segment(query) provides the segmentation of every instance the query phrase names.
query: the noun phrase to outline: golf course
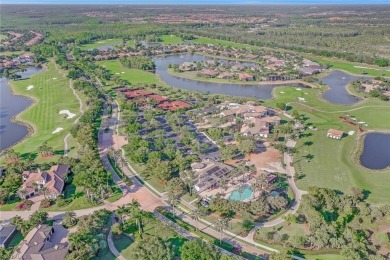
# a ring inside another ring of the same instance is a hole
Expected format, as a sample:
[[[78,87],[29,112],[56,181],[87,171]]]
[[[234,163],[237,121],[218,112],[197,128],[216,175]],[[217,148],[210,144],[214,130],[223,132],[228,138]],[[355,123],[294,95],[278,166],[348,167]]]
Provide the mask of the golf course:
[[[39,161],[55,161],[56,157],[64,153],[64,138],[69,132],[74,122],[80,115],[79,109],[81,105],[70,87],[70,80],[65,77],[55,66],[53,62],[49,62],[46,69],[42,72],[35,75],[30,78],[10,82],[12,88],[15,94],[21,95],[34,99],[33,105],[17,116],[17,119],[25,122],[33,128],[30,136],[14,147],[15,151],[20,153],[22,158],[27,158],[36,159]],[[45,142],[47,142],[49,146],[53,148],[55,156],[47,158],[42,158],[38,153],[37,148]],[[75,147],[77,143],[70,137],[68,141],[69,148]]]

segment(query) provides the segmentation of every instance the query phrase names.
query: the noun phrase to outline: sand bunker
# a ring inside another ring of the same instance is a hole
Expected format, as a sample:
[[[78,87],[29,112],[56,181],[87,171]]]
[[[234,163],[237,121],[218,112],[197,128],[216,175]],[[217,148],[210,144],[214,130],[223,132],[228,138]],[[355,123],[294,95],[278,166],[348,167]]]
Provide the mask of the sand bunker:
[[[119,75],[121,73],[116,73],[114,74]]]
[[[282,91],[279,93],[283,94],[286,93]]]
[[[299,97],[298,96],[298,100],[301,101],[305,101],[305,98]]]
[[[57,133],[63,130],[63,128],[59,127],[55,129],[52,133],[53,134]]]
[[[30,86],[27,86],[26,90],[30,90],[34,88],[34,86],[32,85],[28,85]]]
[[[51,78],[54,80],[58,79],[55,77],[56,78]]]
[[[122,71],[121,73],[123,74],[126,73]]]
[[[296,88],[296,90],[298,90],[299,91],[303,89],[299,88]]]
[[[61,114],[67,114],[67,118],[69,119],[74,117],[76,114],[71,113],[69,110],[62,110],[58,113]]]

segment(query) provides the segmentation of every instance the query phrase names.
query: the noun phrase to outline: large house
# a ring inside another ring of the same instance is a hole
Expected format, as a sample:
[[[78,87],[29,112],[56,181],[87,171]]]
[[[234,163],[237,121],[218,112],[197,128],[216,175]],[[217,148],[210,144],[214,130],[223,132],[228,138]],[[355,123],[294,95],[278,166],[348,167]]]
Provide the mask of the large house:
[[[195,173],[195,182],[194,186],[195,190],[199,193],[208,189],[217,187],[220,181],[223,176],[228,176],[232,169],[232,167],[228,165],[208,159],[206,159],[199,163],[195,163],[191,164],[191,168]]]
[[[343,132],[343,131],[333,129],[329,129],[327,133],[327,137],[335,139],[341,139],[344,133]]]
[[[247,137],[256,136],[267,138],[270,131],[270,124],[267,122],[259,118],[254,118],[252,119],[246,120],[244,124],[242,126],[240,132],[243,136]]]
[[[38,193],[38,191],[44,187],[48,189],[44,197],[54,199],[58,197],[63,191],[65,183],[65,178],[69,172],[69,165],[53,165],[49,171],[42,171],[39,169],[36,171],[24,171],[22,175],[24,182],[21,189],[19,191],[19,196],[24,199],[32,197]]]
[[[239,76],[239,80],[242,81],[253,81],[254,79],[253,75],[248,73],[240,73]]]
[[[38,227],[34,227],[27,235],[22,241],[16,249],[10,259],[27,260],[63,260],[68,253],[68,243],[61,242],[66,236],[68,232],[59,229],[65,229],[61,226],[56,226],[54,227],[46,225],[39,225]],[[55,228],[57,229],[58,235],[54,236],[54,232],[56,232]]]

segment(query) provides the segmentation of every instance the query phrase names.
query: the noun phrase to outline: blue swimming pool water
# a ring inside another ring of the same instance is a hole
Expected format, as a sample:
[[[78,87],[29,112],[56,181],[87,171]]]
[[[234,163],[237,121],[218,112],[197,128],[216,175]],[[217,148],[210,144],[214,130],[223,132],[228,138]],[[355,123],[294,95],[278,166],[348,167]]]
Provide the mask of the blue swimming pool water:
[[[243,192],[240,194],[238,190],[234,190],[229,198],[229,200],[237,200],[242,201],[253,197],[253,191],[249,185],[245,185],[244,187],[243,185]]]

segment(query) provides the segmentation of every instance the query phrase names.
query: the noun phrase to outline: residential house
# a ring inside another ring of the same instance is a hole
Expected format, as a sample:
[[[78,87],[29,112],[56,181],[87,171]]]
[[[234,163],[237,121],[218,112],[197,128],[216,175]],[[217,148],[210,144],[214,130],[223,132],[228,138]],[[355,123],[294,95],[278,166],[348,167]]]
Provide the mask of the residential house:
[[[242,81],[253,81],[254,79],[253,75],[248,73],[240,73],[239,76],[239,80]]]
[[[199,163],[195,163],[191,164],[191,168],[195,173],[195,182],[194,186],[195,190],[199,193],[208,189],[214,188],[218,187],[220,181],[224,176],[228,176],[232,169],[232,167],[228,165],[208,159],[206,159]]]
[[[240,132],[243,136],[247,137],[256,136],[267,138],[270,132],[270,124],[267,122],[259,118],[254,118],[252,119],[246,120],[244,124],[242,126]]]
[[[3,223],[1,223],[0,226],[0,248],[5,248],[11,240],[16,231],[16,227],[14,225]]]
[[[327,137],[335,139],[339,139],[338,140],[342,138],[344,133],[343,131],[333,129],[329,129],[327,133]]]
[[[231,68],[232,71],[235,72],[239,72],[245,69],[245,66],[244,66],[240,64],[235,64],[237,65],[233,65]]]
[[[16,259],[21,260],[64,260],[68,252],[68,242],[62,242],[62,240],[66,238],[67,232],[61,225],[52,226],[44,225],[39,225],[38,227],[34,227],[26,236],[15,250],[11,257],[12,260]]]
[[[179,70],[182,71],[190,71],[195,70],[196,66],[197,65],[193,62],[185,62],[179,66]]]
[[[201,77],[212,78],[216,77],[219,73],[218,71],[214,70],[206,69],[204,69],[200,71],[196,74]]]
[[[67,175],[70,171],[69,165],[53,165],[49,171],[42,171],[39,169],[36,171],[25,171],[22,175],[24,182],[19,192],[20,197],[24,199],[32,197],[36,195],[43,186],[48,189],[47,193],[45,194],[46,198],[54,199],[62,193],[65,185],[65,179]]]
[[[233,74],[228,72],[222,72],[224,73],[220,73],[217,77],[217,78],[222,79],[229,79],[233,78]]]
[[[175,110],[191,108],[191,106],[190,104],[180,100],[176,100],[172,101],[164,101],[156,106],[164,110],[177,111]]]

